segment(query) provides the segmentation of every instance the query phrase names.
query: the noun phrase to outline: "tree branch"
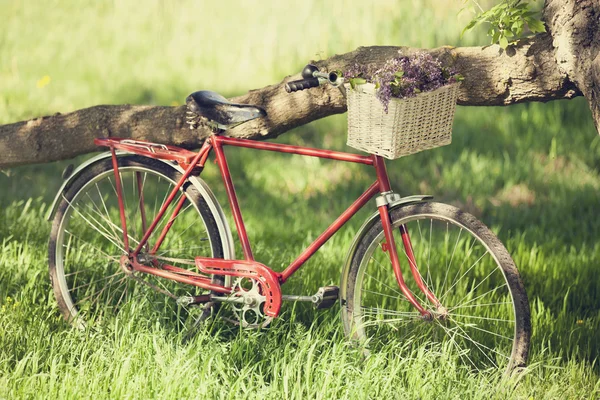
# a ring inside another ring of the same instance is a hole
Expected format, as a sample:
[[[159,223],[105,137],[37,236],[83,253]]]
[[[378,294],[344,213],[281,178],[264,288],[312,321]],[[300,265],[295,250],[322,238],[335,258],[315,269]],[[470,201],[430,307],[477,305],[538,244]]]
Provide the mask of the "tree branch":
[[[424,50],[402,47],[361,47],[352,52],[335,56],[316,63],[323,70],[345,70],[355,63],[379,65],[398,54],[399,50],[408,55],[417,51],[426,51],[439,58],[444,65],[453,67],[465,77],[459,96],[459,104],[483,106],[511,104],[530,101],[544,101],[573,98],[582,94],[556,65],[551,37],[545,33],[526,40],[505,52],[495,45],[483,47],[443,47],[431,50]],[[112,106],[102,105],[67,113],[0,126],[0,168],[60,160],[99,150],[93,143],[95,137],[122,137],[176,145],[188,148],[198,147],[207,135],[207,131],[189,130],[185,122],[185,107],[167,107],[118,105]],[[238,102],[261,105],[267,110],[268,117],[248,122],[228,132],[232,136],[256,139],[273,138],[293,128],[317,119],[347,111],[345,100],[337,89],[328,86],[289,94],[284,89],[285,82],[300,78],[294,75],[277,84],[254,90],[233,100]]]

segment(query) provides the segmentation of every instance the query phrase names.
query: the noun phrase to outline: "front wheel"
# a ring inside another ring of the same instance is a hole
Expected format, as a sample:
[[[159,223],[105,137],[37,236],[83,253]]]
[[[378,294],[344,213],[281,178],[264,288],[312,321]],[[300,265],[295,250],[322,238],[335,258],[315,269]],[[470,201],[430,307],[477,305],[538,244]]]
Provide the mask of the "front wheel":
[[[386,345],[395,339],[444,353],[452,351],[460,363],[472,370],[503,369],[509,371],[526,363],[531,332],[529,305],[525,291],[514,262],[503,245],[487,227],[471,215],[451,206],[438,203],[425,203],[391,209],[390,216],[394,230],[394,238],[405,281],[418,300],[434,318],[423,318],[401,293],[394,275],[381,222],[377,218],[366,229],[351,258],[347,278],[346,299],[342,314],[347,335],[370,347]],[[418,288],[410,273],[409,262],[415,262],[424,283],[440,302],[441,306],[432,304]],[[414,261],[409,259],[400,234],[400,226],[405,227],[409,234],[414,254]]]

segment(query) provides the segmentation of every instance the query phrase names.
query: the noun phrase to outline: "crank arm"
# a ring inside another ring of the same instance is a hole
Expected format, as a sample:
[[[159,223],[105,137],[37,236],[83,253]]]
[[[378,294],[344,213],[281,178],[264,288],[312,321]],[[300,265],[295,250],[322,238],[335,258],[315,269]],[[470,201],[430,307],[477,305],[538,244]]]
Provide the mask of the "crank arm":
[[[304,302],[311,302],[315,308],[320,309],[329,308],[337,302],[339,298],[339,287],[335,286],[328,286],[322,287],[312,296],[290,295],[282,295],[282,300],[287,301],[291,301],[295,302],[299,301]]]

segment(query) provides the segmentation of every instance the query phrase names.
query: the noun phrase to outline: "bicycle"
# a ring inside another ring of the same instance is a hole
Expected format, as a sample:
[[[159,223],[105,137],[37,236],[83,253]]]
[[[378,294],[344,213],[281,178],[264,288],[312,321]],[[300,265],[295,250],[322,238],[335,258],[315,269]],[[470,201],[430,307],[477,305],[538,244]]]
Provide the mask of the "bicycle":
[[[420,195],[402,197],[392,191],[383,157],[232,138],[225,135],[226,128],[267,115],[259,106],[232,103],[216,93],[201,90],[187,97],[187,122],[192,130],[207,124],[213,132],[197,152],[161,144],[118,138],[97,138],[94,143],[110,150],[92,158],[67,175],[48,215],[53,221],[49,247],[49,267],[54,293],[63,316],[76,327],[84,328],[129,307],[142,307],[163,301],[168,318],[179,318],[198,309],[197,322],[216,314],[245,328],[262,328],[279,315],[283,301],[306,301],[321,309],[340,304],[345,335],[368,349],[384,346],[393,338],[457,353],[459,361],[474,371],[489,368],[511,370],[526,364],[531,332],[529,304],[514,261],[495,235],[473,216],[450,205],[432,202],[432,196]],[[362,164],[375,168],[376,180],[310,245],[280,273],[254,259],[223,148],[233,146]],[[332,236],[375,196],[377,209],[363,224],[350,247],[343,269],[340,287],[323,286],[314,295],[283,295],[281,287]],[[212,151],[222,177],[244,257],[236,258],[231,231],[222,209],[210,188],[200,176]],[[298,81],[287,83],[288,93],[328,84],[340,87],[344,80],[335,73],[324,73],[313,67]],[[402,268],[408,266],[411,278],[404,279]]]

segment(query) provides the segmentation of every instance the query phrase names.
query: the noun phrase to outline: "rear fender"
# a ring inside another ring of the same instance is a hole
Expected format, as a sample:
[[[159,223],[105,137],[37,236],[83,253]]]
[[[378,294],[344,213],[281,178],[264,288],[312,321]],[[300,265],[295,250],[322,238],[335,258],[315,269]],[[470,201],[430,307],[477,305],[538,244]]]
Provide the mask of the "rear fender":
[[[191,176],[187,179],[200,193],[206,201],[210,210],[215,218],[223,246],[224,256],[225,259],[235,259],[234,243],[232,237],[231,231],[222,209],[213,193],[205,182],[197,176]],[[93,165],[111,157],[111,152],[105,152],[89,159],[81,164],[66,177],[57,194],[46,216],[47,220],[51,221],[55,213],[62,195],[72,184],[77,177],[87,168]],[[177,164],[166,160],[154,159],[164,163],[181,173],[184,173],[184,169]],[[120,151],[116,151],[117,157],[122,157],[133,156],[133,154]]]

